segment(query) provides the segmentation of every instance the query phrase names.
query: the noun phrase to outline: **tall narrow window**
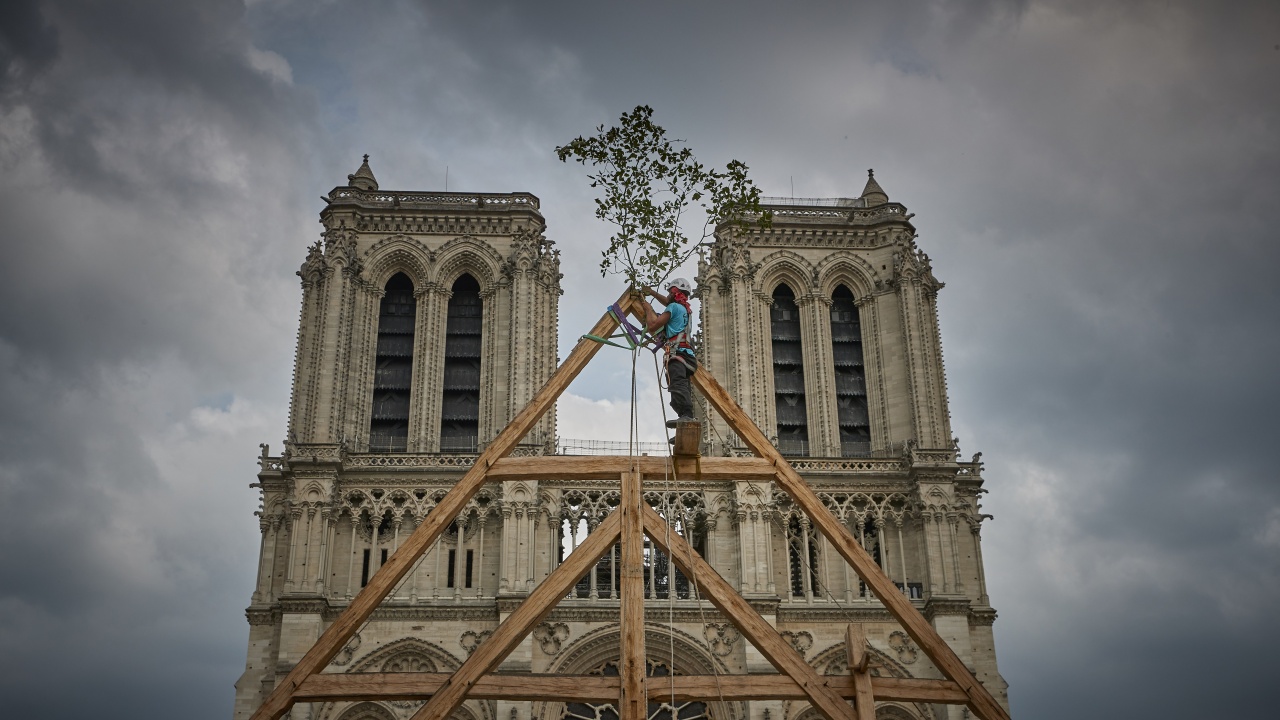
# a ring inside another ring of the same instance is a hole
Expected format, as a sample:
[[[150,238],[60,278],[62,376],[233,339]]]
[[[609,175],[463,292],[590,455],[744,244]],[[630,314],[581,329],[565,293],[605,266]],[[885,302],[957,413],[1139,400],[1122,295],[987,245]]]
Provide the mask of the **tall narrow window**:
[[[808,454],[808,435],[802,348],[799,314],[793,291],[783,283],[774,291],[771,309],[771,330],[778,442],[779,453],[790,456],[803,456]]]
[[[447,314],[440,450],[446,452],[472,452],[476,450],[478,433],[482,327],[483,316],[479,285],[472,276],[464,274],[453,285]]]
[[[416,308],[412,281],[402,273],[398,273],[388,281],[382,301],[379,320],[372,410],[370,426],[370,450],[374,452],[405,452],[407,444]]]
[[[833,293],[831,309],[831,328],[837,407],[842,457],[867,456],[870,452],[870,431],[859,314],[851,291],[842,284]]]

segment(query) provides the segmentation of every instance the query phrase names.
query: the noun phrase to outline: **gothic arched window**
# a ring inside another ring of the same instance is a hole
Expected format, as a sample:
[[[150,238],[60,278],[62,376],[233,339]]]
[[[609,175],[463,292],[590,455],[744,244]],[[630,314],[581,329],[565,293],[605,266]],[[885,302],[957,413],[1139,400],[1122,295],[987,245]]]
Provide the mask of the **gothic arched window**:
[[[448,305],[445,347],[444,379],[441,418],[440,449],[445,452],[474,452],[477,447],[479,423],[479,401],[481,378],[481,353],[483,310],[479,284],[470,274],[464,274],[455,281]]]
[[[381,303],[378,330],[372,410],[370,424],[369,449],[373,452],[404,452],[407,448],[416,310],[413,283],[404,273],[397,273],[387,282]]]
[[[784,283],[774,290],[770,314],[778,445],[778,451],[784,455],[799,456],[808,455],[808,433],[802,348],[799,312],[793,291]]]
[[[663,700],[647,704],[647,720],[708,720],[709,716],[705,703],[698,701],[677,702],[673,705],[669,697]],[[591,704],[576,702],[565,703],[560,720],[618,720],[619,714],[614,703]],[[672,674],[670,669],[665,663],[646,660],[646,676],[651,677],[666,677]],[[611,660],[587,674],[615,677],[620,676],[619,661]]]
[[[830,314],[836,397],[841,448],[841,455],[845,457],[869,455],[870,451],[870,432],[859,312],[849,289],[841,284],[833,293]]]

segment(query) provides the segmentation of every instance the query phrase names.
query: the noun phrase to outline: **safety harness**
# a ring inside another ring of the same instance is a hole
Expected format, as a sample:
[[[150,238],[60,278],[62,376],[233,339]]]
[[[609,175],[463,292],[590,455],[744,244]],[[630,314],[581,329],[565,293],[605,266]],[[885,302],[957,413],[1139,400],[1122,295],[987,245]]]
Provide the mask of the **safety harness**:
[[[663,347],[665,364],[669,365],[673,359],[685,365],[691,372],[696,370],[696,358],[690,363],[693,353],[693,347],[689,341],[688,330],[691,323],[692,313],[687,296],[672,287],[671,297],[673,301],[683,306],[686,312],[685,328],[676,334],[665,339],[662,346]],[[680,352],[687,349],[688,353]]]

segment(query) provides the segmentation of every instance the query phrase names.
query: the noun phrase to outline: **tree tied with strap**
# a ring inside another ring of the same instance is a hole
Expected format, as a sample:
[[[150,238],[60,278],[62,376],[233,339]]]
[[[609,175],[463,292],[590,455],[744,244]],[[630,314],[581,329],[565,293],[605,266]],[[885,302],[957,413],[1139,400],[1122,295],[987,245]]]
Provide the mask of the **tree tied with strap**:
[[[592,188],[601,188],[602,196],[596,198],[596,217],[617,226],[600,265],[602,276],[621,272],[632,286],[650,285],[659,287],[673,269],[686,262],[691,252],[725,222],[738,229],[771,226],[772,213],[760,205],[760,191],[748,176],[747,164],[732,159],[722,171],[699,163],[689,148],[677,146],[685,141],[667,139],[665,130],[652,122],[652,107],[639,106],[621,117],[617,127],[598,126],[595,137],[579,137],[555,150],[562,163],[572,159],[598,170],[588,176]],[[696,243],[683,230],[682,223],[689,208],[696,205],[706,212],[702,232]]]

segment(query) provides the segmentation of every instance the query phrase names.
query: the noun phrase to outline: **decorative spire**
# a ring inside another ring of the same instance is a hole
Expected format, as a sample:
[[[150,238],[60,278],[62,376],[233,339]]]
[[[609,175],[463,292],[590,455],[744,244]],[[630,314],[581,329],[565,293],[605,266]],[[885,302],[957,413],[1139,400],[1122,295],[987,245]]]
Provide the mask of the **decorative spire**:
[[[362,164],[354,174],[348,175],[349,186],[368,191],[375,191],[379,189],[378,182],[373,174],[368,162],[369,158],[369,154],[364,154]]]
[[[875,179],[873,169],[868,169],[868,181],[862,193],[861,198],[865,200],[867,206],[871,206],[883,204],[888,201],[888,196]]]

